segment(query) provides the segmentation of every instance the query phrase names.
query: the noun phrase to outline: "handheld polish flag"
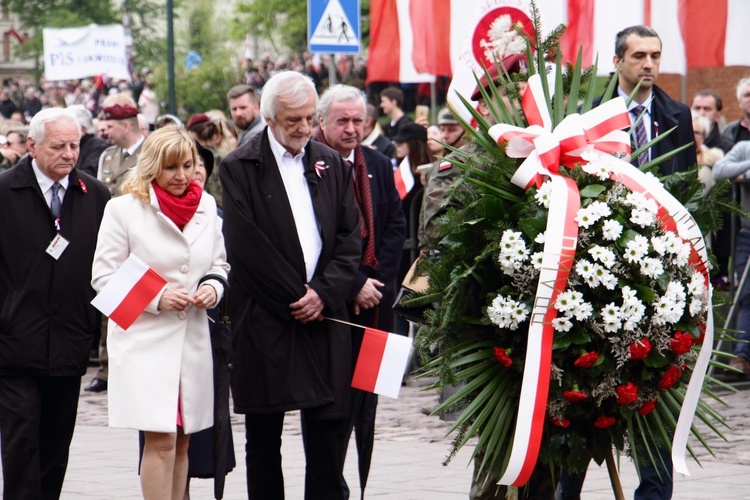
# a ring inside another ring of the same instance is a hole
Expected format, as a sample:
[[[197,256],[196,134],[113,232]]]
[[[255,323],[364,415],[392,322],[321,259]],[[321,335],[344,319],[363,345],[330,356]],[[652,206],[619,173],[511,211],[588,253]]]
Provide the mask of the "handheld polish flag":
[[[92,301],[92,305],[123,329],[127,330],[165,286],[167,282],[136,256],[131,254],[114,274],[106,285]]]
[[[401,386],[402,380],[411,350],[412,340],[407,337],[371,328],[365,328],[364,336],[357,361],[351,385],[354,388],[397,399]]]
[[[394,182],[400,198],[402,200],[406,198],[406,197],[413,187],[415,183],[415,179],[411,168],[408,156],[407,156],[400,163],[394,174]]]

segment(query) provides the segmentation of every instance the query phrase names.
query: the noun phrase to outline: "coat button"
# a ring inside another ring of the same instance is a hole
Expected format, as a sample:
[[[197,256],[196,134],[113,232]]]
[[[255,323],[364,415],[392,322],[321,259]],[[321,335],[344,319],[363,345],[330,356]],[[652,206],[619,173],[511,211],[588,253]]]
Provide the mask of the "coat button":
[[[180,268],[180,272],[184,274],[187,274],[189,270],[189,269],[188,265],[182,265]]]
[[[187,316],[187,314],[183,311],[182,311],[178,313],[178,317],[179,319],[184,320]]]

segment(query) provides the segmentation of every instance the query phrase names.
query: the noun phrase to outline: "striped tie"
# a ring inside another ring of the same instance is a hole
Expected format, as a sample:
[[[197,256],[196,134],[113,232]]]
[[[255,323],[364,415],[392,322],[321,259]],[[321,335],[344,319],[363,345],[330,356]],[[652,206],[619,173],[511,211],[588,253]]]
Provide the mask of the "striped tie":
[[[648,142],[648,137],[643,118],[637,124],[635,128],[635,140],[636,148],[640,148]],[[642,166],[648,162],[650,158],[649,150],[647,148],[638,158],[638,162],[639,166]],[[635,114],[637,120],[646,110],[645,106],[639,105],[630,110]]]
[[[52,213],[55,218],[60,218],[61,214],[61,201],[58,195],[58,192],[61,186],[57,181],[52,186],[52,190],[51,203],[50,207]]]

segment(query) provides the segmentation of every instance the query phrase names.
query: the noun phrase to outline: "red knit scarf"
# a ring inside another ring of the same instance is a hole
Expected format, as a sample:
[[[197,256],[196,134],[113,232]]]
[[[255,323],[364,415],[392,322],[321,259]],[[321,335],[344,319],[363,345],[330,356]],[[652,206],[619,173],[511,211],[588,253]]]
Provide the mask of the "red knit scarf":
[[[152,184],[154,190],[162,212],[175,223],[180,230],[183,230],[186,224],[191,220],[198,208],[202,194],[202,189],[197,181],[193,180],[189,183],[185,192],[182,196],[178,197],[172,195],[160,187],[154,181]]]
[[[362,215],[361,220],[361,234],[364,244],[364,249],[361,262],[361,265],[373,268],[378,268],[378,263],[375,250],[374,231],[374,214],[370,186],[369,177],[363,153],[360,144],[354,149],[355,155],[355,161],[353,166],[355,173],[354,194]],[[322,143],[330,147],[325,138],[322,128],[318,134],[318,140]]]

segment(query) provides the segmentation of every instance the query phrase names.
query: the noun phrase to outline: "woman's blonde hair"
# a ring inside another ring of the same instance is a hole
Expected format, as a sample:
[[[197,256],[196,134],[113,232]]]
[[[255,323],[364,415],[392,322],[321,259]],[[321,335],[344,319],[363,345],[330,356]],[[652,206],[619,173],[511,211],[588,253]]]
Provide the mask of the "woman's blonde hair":
[[[151,133],[144,142],[136,166],[129,173],[121,188],[123,194],[131,194],[145,203],[149,203],[151,183],[159,176],[164,167],[178,164],[188,155],[192,156],[193,164],[197,164],[197,153],[194,141],[185,130],[174,127],[164,127]]]

